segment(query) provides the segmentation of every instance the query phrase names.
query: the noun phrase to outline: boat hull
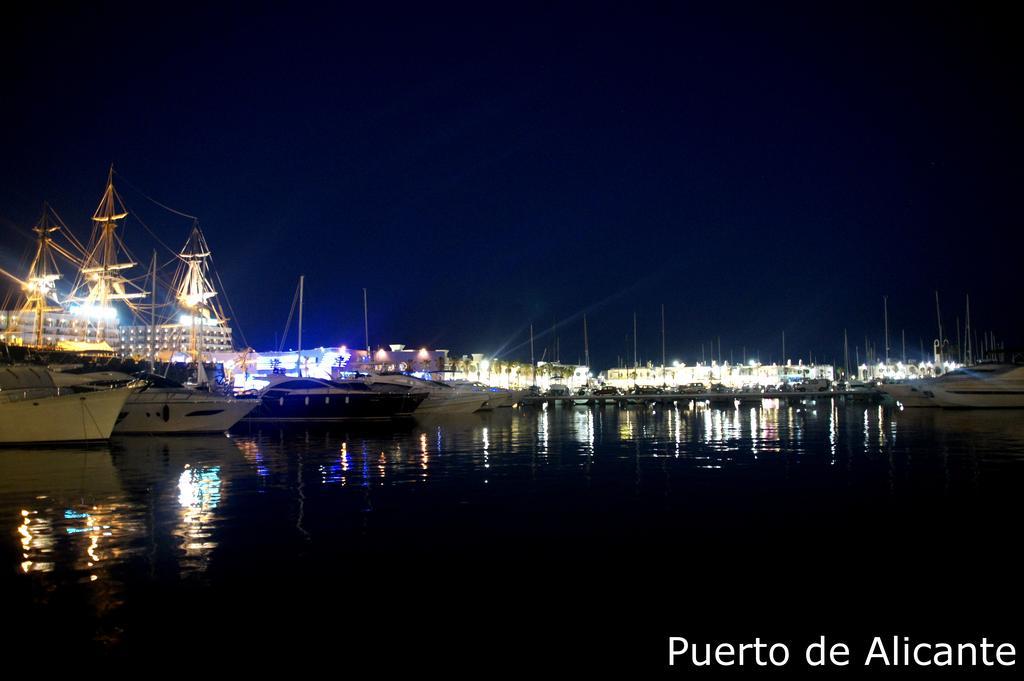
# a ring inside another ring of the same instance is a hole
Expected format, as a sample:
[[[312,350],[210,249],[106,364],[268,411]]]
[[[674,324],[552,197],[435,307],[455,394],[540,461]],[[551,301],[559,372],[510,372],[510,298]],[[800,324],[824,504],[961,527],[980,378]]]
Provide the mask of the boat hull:
[[[290,395],[262,398],[256,408],[242,420],[256,422],[334,422],[357,421],[384,421],[411,416],[413,412],[425,398],[425,394],[407,393],[385,393],[368,392],[364,393],[342,394],[337,393],[327,394]]]
[[[114,428],[114,434],[214,433],[226,431],[259,405],[255,400],[241,400],[200,393],[165,393],[146,391],[129,397]]]
[[[1024,409],[1024,390],[999,389],[994,387],[989,389],[982,388],[962,389],[951,389],[933,388],[935,401],[943,408]]]
[[[109,439],[122,408],[135,388],[126,387],[114,389],[74,393],[0,403],[0,445],[21,444],[83,442]]]
[[[435,415],[468,414],[475,412],[483,408],[487,401],[482,395],[470,395],[444,396],[430,395],[416,408],[415,415]]]
[[[905,408],[937,408],[942,406],[935,398],[934,393],[921,384],[908,383],[900,384],[886,384],[879,386],[880,390],[897,401]]]
[[[501,390],[496,398],[490,400],[490,403],[497,408],[509,408],[513,407],[521,401],[528,393],[527,391]]]
[[[901,384],[880,386],[882,390],[907,407],[929,406],[946,408],[1015,409],[1024,408],[1024,366],[992,363],[983,363],[974,366],[961,368],[933,379]]]

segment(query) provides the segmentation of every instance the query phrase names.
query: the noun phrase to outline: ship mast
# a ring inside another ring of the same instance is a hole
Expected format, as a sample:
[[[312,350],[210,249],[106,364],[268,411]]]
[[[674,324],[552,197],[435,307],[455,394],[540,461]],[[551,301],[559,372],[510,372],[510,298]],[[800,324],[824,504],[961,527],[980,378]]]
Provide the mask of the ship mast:
[[[116,320],[117,314],[111,303],[118,300],[125,301],[144,297],[148,294],[143,291],[128,292],[129,281],[120,273],[134,266],[134,262],[118,263],[118,253],[125,248],[115,229],[128,213],[113,183],[113,168],[111,165],[104,193],[92,218],[93,230],[81,275],[88,288],[87,293],[76,309],[78,314],[96,320],[96,340],[102,342],[106,340],[105,331],[107,320]]]
[[[156,304],[156,292],[157,284],[156,279],[157,253],[154,249],[151,264],[151,280],[152,284],[148,338],[149,369],[150,373],[155,373],[156,342],[156,326],[155,322]]]
[[[190,329],[188,350],[190,358],[198,364],[197,375],[202,376],[202,344],[199,337],[205,326],[219,322],[210,300],[218,294],[212,287],[209,277],[209,259],[211,254],[198,222],[194,222],[189,236],[179,256],[182,262],[176,290],[176,299],[187,315]]]
[[[37,249],[29,270],[28,280],[22,284],[26,294],[26,302],[23,309],[34,313],[34,343],[38,346],[44,345],[44,318],[46,312],[60,312],[63,308],[51,305],[51,301],[57,302],[55,281],[63,276],[57,270],[56,261],[53,254],[54,247],[51,235],[60,229],[51,219],[49,206],[44,206],[44,210],[39,222],[33,229],[37,236]]]

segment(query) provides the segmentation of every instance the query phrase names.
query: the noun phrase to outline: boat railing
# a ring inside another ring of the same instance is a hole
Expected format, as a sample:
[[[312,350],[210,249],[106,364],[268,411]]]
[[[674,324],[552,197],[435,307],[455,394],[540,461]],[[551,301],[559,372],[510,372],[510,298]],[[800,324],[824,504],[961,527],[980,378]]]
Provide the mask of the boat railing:
[[[130,388],[137,392],[146,386],[145,381],[137,380],[132,380],[125,383],[114,385],[41,386],[26,388],[9,388],[0,390],[0,403],[8,403],[39,399],[55,398],[69,395]]]
[[[0,402],[6,403],[48,398],[55,397],[74,392],[67,388],[62,389],[58,387],[35,387],[37,388],[9,389],[0,391]]]

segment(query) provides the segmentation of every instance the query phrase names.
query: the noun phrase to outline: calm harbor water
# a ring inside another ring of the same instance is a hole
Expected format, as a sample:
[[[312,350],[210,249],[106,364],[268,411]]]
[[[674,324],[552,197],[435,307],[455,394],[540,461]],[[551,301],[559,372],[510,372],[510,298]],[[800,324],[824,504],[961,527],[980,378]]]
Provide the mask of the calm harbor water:
[[[131,437],[88,448],[0,449],[0,554],[4,608],[16,631],[3,645],[45,665],[49,653],[117,658],[186,648],[197,656],[243,652],[253,661],[295,649],[343,652],[364,665],[425,667],[437,663],[529,664],[542,658],[570,665],[661,670],[665,635],[769,637],[782,641],[834,631],[853,638],[887,633],[1016,635],[1019,627],[1006,631],[1022,602],[1017,574],[1024,477],[1024,413],[915,410],[827,401],[803,404],[652,407],[560,407],[502,410],[459,419],[415,422],[397,429],[241,427],[226,437]]]

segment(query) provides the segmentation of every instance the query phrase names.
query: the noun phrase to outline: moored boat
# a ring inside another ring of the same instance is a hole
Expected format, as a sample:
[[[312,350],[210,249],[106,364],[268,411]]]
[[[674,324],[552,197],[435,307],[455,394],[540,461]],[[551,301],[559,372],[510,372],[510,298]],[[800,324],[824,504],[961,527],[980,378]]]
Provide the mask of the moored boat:
[[[290,377],[282,375],[271,375],[266,378],[271,382],[258,395],[259,404],[244,420],[249,421],[308,422],[361,421],[384,421],[409,417],[427,397],[427,392],[373,390],[366,382],[354,380],[346,381],[337,381],[308,377]]]
[[[984,363],[955,370],[939,377],[929,387],[939,405],[946,408],[1024,408],[1024,366],[1020,365],[993,363]]]
[[[94,390],[58,387],[53,381],[50,372],[42,367],[1,367],[0,372],[0,445],[97,441],[109,438],[126,400],[139,387],[135,384],[118,387]]]
[[[906,407],[983,408],[1024,408],[1024,366],[1020,365],[996,363],[983,363],[961,368],[931,379],[900,384],[881,385],[880,389]]]
[[[880,384],[878,388],[881,392],[887,395],[905,408],[937,408],[941,406],[925,382],[919,381]]]
[[[519,403],[522,398],[529,394],[529,391],[507,389],[482,385],[481,389],[485,391],[489,396],[486,403],[485,408],[510,408]]]
[[[52,376],[58,385],[98,386],[123,384],[135,380],[144,381],[145,386],[127,399],[114,428],[114,434],[215,433],[228,430],[257,406],[255,401],[238,399],[204,390],[194,389],[154,374],[142,373],[134,376],[112,371],[97,371],[88,373],[54,372]]]
[[[491,393],[483,393],[473,386],[453,385],[438,381],[426,380],[404,374],[384,373],[362,377],[363,381],[373,389],[379,392],[426,392],[426,397],[416,409],[415,414],[420,415],[436,414],[440,415],[467,414],[485,408],[490,398]]]

